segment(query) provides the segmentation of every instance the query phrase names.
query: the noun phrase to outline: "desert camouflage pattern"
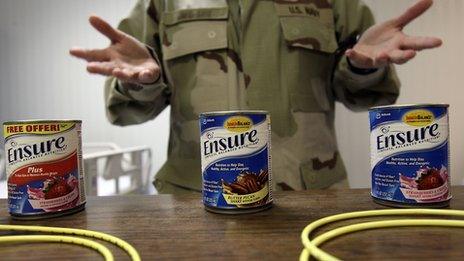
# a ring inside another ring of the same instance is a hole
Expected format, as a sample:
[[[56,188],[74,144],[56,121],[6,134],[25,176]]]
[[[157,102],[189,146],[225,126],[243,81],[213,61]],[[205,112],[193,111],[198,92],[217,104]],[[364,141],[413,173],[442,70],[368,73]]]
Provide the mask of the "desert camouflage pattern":
[[[119,28],[142,41],[151,48],[162,69],[163,75],[156,84],[148,86],[134,86],[122,84],[112,77],[107,80],[105,95],[108,117],[111,122],[118,125],[136,124],[155,118],[166,106],[171,105],[170,136],[167,161],[155,178],[159,181],[194,190],[201,190],[201,177],[198,116],[201,112],[248,109],[266,110],[270,112],[272,125],[272,152],[273,176],[276,190],[293,190],[326,188],[346,177],[345,169],[337,147],[334,125],[334,108],[336,100],[355,111],[378,105],[394,103],[399,93],[399,82],[392,66],[368,75],[356,75],[349,69],[346,58],[337,59],[335,54],[340,42],[356,32],[361,33],[375,22],[368,8],[358,0],[254,0],[155,0],[151,1],[139,1],[128,18],[122,21]]]

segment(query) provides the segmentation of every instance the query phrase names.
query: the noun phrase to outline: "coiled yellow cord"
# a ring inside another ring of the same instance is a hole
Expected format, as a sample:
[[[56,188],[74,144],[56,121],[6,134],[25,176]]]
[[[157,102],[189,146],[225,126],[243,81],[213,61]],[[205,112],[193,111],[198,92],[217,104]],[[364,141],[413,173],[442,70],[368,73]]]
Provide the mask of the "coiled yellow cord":
[[[83,238],[67,236],[43,235],[22,235],[20,236],[0,236],[0,243],[33,243],[35,242],[40,243],[44,242],[57,243],[62,243],[75,244],[79,245],[96,250],[98,252],[108,261],[112,261],[115,259],[111,253],[108,248],[101,244],[97,242]]]
[[[56,227],[34,226],[12,225],[0,225],[0,230],[35,232],[51,233],[73,235],[76,236],[37,235],[6,236],[0,237],[0,243],[13,242],[60,242],[81,245],[96,250],[104,257],[106,261],[113,261],[114,259],[108,248],[97,242],[79,237],[74,237],[77,236],[83,236],[97,239],[109,242],[121,248],[126,251],[133,261],[139,261],[141,260],[139,255],[135,248],[125,241],[117,237],[105,233],[89,230],[66,228]]]
[[[464,217],[464,211],[456,210],[419,209],[395,209],[391,210],[380,210],[362,211],[346,213],[330,216],[317,220],[305,227],[301,234],[301,239],[305,248],[300,255],[300,261],[307,260],[311,256],[321,260],[326,260],[330,261],[341,260],[336,257],[329,254],[318,247],[321,244],[335,237],[346,234],[364,230],[390,227],[413,226],[430,226],[453,227],[464,227],[464,220],[416,219],[404,219],[380,221],[367,222],[345,226],[326,232],[311,240],[309,239],[309,235],[317,228],[330,223],[343,220],[365,217],[382,216],[409,215],[428,215],[453,216]]]

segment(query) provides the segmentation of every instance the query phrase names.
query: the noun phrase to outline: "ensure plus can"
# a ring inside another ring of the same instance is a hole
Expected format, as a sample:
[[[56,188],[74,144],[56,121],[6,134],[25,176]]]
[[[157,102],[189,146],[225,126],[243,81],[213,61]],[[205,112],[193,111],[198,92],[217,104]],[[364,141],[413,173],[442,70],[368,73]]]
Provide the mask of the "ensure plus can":
[[[255,212],[270,207],[272,203],[271,154],[271,145],[270,140],[271,134],[269,113],[264,111],[229,111],[225,112],[211,112],[201,114],[199,119],[201,135],[200,143],[201,147],[201,160],[203,180],[203,201],[207,210],[214,212],[231,214]]]
[[[372,108],[369,112],[371,133],[370,137],[371,145],[372,196],[376,202],[396,207],[426,206],[433,207],[443,207],[448,205],[451,198],[450,189],[449,154],[449,132],[448,105],[436,104],[422,104],[418,105],[385,106]]]
[[[82,164],[81,139],[81,121],[73,120],[38,120],[36,121],[27,121],[5,122],[3,128],[5,139],[5,151],[8,192],[8,200],[9,212],[14,218],[25,219],[36,219],[73,213],[83,209],[86,201],[84,187],[84,180]]]

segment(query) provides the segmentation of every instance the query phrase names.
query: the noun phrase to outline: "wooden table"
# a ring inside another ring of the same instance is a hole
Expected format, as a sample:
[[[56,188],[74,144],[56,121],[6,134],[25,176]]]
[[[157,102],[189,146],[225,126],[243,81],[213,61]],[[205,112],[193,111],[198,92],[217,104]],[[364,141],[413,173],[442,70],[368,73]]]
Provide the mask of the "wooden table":
[[[372,202],[368,189],[359,190],[339,190],[288,192],[275,193],[275,204],[273,208],[259,213],[244,215],[223,215],[206,212],[203,208],[199,194],[176,196],[171,195],[108,197],[92,197],[88,199],[86,210],[74,215],[39,221],[15,221],[10,218],[6,208],[6,200],[0,200],[0,223],[5,224],[27,224],[70,227],[102,231],[119,237],[133,244],[138,250],[144,260],[167,259],[195,259],[286,260],[296,260],[302,248],[299,237],[302,229],[310,222],[325,216],[350,211],[384,208]],[[444,259],[464,260],[464,229],[430,228],[399,228],[360,232],[342,237],[325,244],[323,248],[333,254],[346,260],[415,259],[426,259],[431,260]],[[0,246],[0,260],[48,260],[52,258],[63,260],[100,260],[96,252],[72,245],[44,244],[8,244]],[[452,209],[464,209],[464,187],[455,187],[452,191],[454,198],[451,205]],[[112,247],[116,260],[129,260],[124,252]]]

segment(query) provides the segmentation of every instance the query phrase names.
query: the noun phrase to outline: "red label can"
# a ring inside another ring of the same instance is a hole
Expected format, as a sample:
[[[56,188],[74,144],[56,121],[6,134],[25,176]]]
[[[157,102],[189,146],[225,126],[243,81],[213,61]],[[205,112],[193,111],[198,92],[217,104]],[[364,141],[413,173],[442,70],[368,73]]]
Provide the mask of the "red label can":
[[[39,120],[35,121],[4,122],[6,170],[8,187],[8,200],[9,212],[13,217],[23,219],[36,219],[72,213],[83,209],[86,201],[82,160],[81,129],[81,121],[75,120]]]

